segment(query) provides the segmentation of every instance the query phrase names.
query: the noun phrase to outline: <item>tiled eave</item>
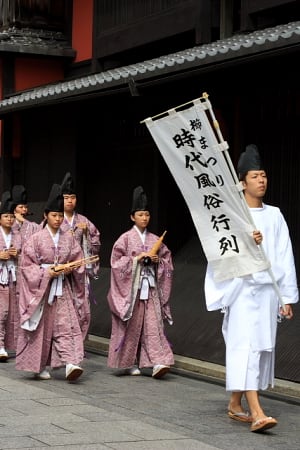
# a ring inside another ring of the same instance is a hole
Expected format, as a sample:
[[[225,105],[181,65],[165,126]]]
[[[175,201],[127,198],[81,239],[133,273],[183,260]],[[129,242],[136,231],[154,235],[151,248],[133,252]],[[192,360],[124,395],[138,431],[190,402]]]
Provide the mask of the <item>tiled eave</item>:
[[[0,102],[0,116],[19,110],[64,101],[70,101],[86,95],[101,95],[121,89],[130,90],[134,87],[138,89],[152,82],[162,82],[171,77],[177,77],[191,70],[214,70],[220,64],[234,64],[247,61],[253,57],[262,57],[283,51],[295,51],[300,49],[300,21],[298,21],[246,34],[242,34],[208,44],[195,47],[142,62],[70,80],[42,86],[17,94],[5,99]]]
[[[2,43],[0,46],[0,52],[11,53],[16,53],[30,55],[50,56],[68,58],[75,58],[76,52],[72,49],[65,48],[63,49],[55,47],[48,46],[48,47],[45,46],[41,47],[40,45],[32,44],[25,46],[22,44],[8,44]]]
[[[73,58],[76,56],[76,52],[71,47],[67,41],[63,33],[41,29],[21,28],[12,27],[0,32],[0,54],[11,53],[29,54],[62,57],[68,57]]]

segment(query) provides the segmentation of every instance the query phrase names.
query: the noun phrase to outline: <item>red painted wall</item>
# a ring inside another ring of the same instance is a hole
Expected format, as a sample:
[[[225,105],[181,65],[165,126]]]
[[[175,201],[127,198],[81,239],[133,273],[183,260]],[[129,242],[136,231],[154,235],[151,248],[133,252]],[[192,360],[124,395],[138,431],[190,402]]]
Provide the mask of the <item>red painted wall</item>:
[[[62,80],[64,79],[63,63],[59,61],[50,60],[43,59],[17,58],[15,61],[15,90],[16,92],[38,86]]]
[[[77,54],[74,62],[79,62],[85,60],[91,59],[92,57],[93,26],[93,0],[73,0],[73,12],[72,35],[72,47],[76,50]]]
[[[15,92],[16,92],[58,81],[63,80],[64,76],[63,66],[63,62],[46,59],[20,58],[21,57],[15,59]],[[21,129],[19,115],[14,115],[13,126],[13,131],[12,154],[13,158],[18,158],[21,154]]]

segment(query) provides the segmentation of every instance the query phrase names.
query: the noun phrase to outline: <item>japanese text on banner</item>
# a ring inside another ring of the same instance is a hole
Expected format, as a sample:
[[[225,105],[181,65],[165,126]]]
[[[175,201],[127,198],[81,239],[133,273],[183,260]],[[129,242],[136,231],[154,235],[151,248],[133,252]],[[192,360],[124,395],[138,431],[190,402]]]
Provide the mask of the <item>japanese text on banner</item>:
[[[252,236],[253,225],[250,221],[241,198],[241,194],[230,171],[223,153],[228,147],[226,142],[219,143],[207,115],[205,103],[194,101],[193,106],[182,111],[169,110],[167,116],[156,120],[146,119],[145,122],[180,190],[187,204],[207,260],[211,263],[216,281],[242,276],[267,269],[269,264],[257,247]]]

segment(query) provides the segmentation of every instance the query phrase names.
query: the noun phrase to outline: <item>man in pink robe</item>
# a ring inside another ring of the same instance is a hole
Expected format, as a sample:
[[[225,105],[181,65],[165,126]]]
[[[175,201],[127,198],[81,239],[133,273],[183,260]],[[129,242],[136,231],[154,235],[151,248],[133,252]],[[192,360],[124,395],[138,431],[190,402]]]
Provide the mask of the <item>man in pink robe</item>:
[[[74,185],[74,182],[70,172],[67,172],[62,182],[62,191],[64,199],[64,220],[61,226],[62,230],[69,231],[73,233],[76,239],[82,248],[85,257],[99,255],[100,248],[101,244],[100,239],[100,232],[94,224],[85,216],[76,212],[77,200],[77,196]],[[99,261],[91,264],[87,264],[85,268],[88,279],[87,278],[88,285],[90,279],[97,279],[99,274],[100,265]]]
[[[34,372],[38,379],[48,379],[52,377],[46,367],[57,368],[66,366],[66,377],[67,381],[73,381],[81,375],[83,370],[80,366],[84,356],[83,336],[86,335],[90,320],[90,315],[85,282],[85,269],[84,265],[70,269],[65,269],[60,273],[53,273],[53,266],[59,265],[79,260],[83,258],[82,250],[72,233],[61,231],[60,226],[63,220],[63,200],[60,185],[54,185],[50,194],[45,211],[46,222],[44,228],[34,233],[24,245],[20,262],[18,283],[19,297],[20,323],[21,328],[19,333],[16,360],[16,369]]]
[[[108,296],[108,302],[112,315],[112,329],[109,347],[108,362],[108,367],[126,369],[125,373],[140,375],[140,368],[153,367],[152,377],[160,378],[166,374],[174,362],[173,353],[165,334],[165,321],[172,325],[172,319],[169,302],[172,284],[173,268],[171,252],[163,242],[157,253],[149,258],[149,252],[159,238],[147,230],[150,219],[150,215],[147,205],[147,199],[142,187],[137,187],[134,192],[131,219],[134,223],[133,227],[118,238],[113,247],[111,257],[111,281]]]
[[[13,231],[14,215],[14,205],[11,199],[10,191],[5,191],[2,196],[0,211],[0,219],[1,223],[0,228],[0,361],[6,361],[9,356],[8,351],[15,351],[16,349],[19,318],[16,293],[17,269],[18,258],[21,250],[21,239],[19,234]]]
[[[28,211],[28,207],[27,192],[23,185],[14,185],[12,189],[12,200],[14,204],[15,208],[14,210],[15,218],[12,229],[20,234],[21,238],[22,245],[26,242],[29,237],[36,231],[41,228],[41,224],[27,220]]]

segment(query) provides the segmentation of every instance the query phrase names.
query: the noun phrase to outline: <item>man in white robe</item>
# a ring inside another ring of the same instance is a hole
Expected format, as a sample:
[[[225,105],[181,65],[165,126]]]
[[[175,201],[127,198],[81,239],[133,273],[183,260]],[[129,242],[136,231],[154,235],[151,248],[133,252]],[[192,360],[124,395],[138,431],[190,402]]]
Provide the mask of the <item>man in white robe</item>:
[[[259,400],[259,390],[264,390],[274,385],[275,352],[277,321],[279,314],[289,319],[293,318],[292,304],[298,302],[298,291],[293,252],[288,229],[286,222],[279,208],[264,204],[263,200],[267,187],[267,176],[262,167],[257,147],[251,143],[241,155],[238,165],[239,176],[244,188],[245,200],[249,207],[256,229],[253,234],[256,243],[261,244],[269,261],[285,307],[281,307],[270,273],[266,270],[250,275],[221,282],[215,282],[211,268],[208,264],[205,282],[205,291],[207,310],[223,309],[224,315],[222,330],[226,346],[226,391],[232,391],[228,407],[228,416],[236,420],[251,423],[251,431],[262,431],[273,427],[277,424],[277,420],[265,414]],[[244,393],[250,410],[250,415],[242,408],[242,399]]]

